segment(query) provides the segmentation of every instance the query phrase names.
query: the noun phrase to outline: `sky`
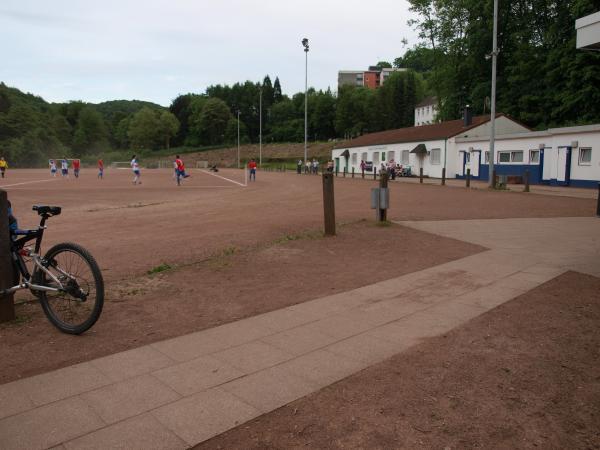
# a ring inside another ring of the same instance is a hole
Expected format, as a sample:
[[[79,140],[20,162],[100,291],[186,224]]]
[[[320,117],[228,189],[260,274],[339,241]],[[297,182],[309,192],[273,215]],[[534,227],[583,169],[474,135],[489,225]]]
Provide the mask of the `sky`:
[[[305,59],[301,39],[309,38],[308,83],[311,88],[337,90],[337,70],[363,69],[382,60],[392,62],[418,41],[417,32],[406,24],[411,17],[407,0],[379,0],[372,3],[361,0],[246,1],[238,0],[102,0],[2,0],[0,6],[0,81],[53,102],[80,100],[93,103],[117,99],[136,99],[150,101],[166,106],[179,94],[204,92],[207,86],[247,81],[259,82],[268,74],[273,80],[278,76],[285,94],[291,95],[304,90]]]

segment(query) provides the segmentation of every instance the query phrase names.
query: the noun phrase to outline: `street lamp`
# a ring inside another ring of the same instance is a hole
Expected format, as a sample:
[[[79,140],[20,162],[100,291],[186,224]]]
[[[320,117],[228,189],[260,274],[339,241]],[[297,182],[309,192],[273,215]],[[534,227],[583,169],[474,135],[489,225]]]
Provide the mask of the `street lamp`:
[[[307,60],[309,49],[309,42],[307,38],[302,38],[302,44],[304,48],[305,56],[305,135],[304,156],[304,160],[305,166],[307,161],[307,64],[308,64]]]
[[[498,11],[498,0],[494,0],[493,40],[492,61],[492,81],[491,104],[490,133],[489,160],[488,170],[489,174],[489,187],[495,187],[494,173],[494,164],[495,160],[494,156],[495,144],[495,126],[496,104],[496,86],[497,58],[498,54],[497,43],[497,33]]]
[[[262,99],[263,87],[262,84],[260,88],[259,105],[259,167],[262,167]]]
[[[237,114],[237,162],[238,170],[240,167],[240,112],[238,109]]]

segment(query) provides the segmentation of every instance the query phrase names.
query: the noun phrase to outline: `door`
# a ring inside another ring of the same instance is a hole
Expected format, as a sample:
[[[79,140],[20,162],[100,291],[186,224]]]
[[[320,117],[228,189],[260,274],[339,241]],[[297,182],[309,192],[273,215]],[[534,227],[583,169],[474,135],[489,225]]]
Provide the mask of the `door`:
[[[339,157],[336,157],[335,160],[335,172],[339,172]]]
[[[471,155],[471,158],[472,162],[470,166],[471,170],[471,176],[475,178],[479,178],[479,169],[481,162],[481,150],[474,150]]]
[[[463,150],[459,150],[459,165],[458,172],[459,176],[465,176],[466,174],[466,170],[467,158],[466,156],[467,152]]]
[[[569,184],[570,178],[571,147],[559,147],[557,161],[558,159],[557,168],[557,181],[562,184]]]
[[[556,179],[556,169],[558,161],[558,153],[557,149],[551,148],[545,148],[543,154],[543,163],[541,160],[542,168],[542,181],[551,181],[552,179]]]

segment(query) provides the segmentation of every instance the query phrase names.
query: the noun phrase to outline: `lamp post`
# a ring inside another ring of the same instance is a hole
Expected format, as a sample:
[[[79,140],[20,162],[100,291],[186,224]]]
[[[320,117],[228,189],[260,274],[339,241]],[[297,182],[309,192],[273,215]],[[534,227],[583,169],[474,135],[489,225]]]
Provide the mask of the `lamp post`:
[[[262,97],[263,89],[262,84],[260,88],[259,105],[259,167],[262,167]]]
[[[305,132],[304,159],[304,163],[306,166],[307,158],[307,64],[307,60],[309,48],[309,42],[307,38],[302,38],[302,44],[304,48],[305,56]]]
[[[238,109],[237,114],[237,162],[238,170],[240,167],[240,112]]]
[[[496,104],[496,82],[497,60],[498,51],[497,46],[498,1],[499,0],[494,0],[493,38],[492,63],[492,81],[491,104],[490,133],[489,160],[488,170],[489,174],[489,187],[495,187],[494,172],[494,163],[495,159],[494,155],[495,145],[495,126]]]

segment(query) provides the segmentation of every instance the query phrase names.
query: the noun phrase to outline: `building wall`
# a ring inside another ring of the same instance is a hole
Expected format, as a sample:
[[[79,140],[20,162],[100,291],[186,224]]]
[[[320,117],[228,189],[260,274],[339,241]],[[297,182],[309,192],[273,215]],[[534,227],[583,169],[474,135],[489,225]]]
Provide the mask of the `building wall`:
[[[367,71],[365,72],[364,73],[364,86],[373,89],[379,87],[379,72]]]
[[[438,111],[437,110],[437,105],[433,104],[432,105],[428,105],[416,108],[415,109],[415,118],[414,120],[415,126],[419,126],[424,125],[431,124],[435,123],[436,116]]]
[[[338,72],[338,88],[341,86],[346,85],[359,86],[363,86],[364,81],[364,76],[362,71],[351,72],[349,71],[342,72]]]

